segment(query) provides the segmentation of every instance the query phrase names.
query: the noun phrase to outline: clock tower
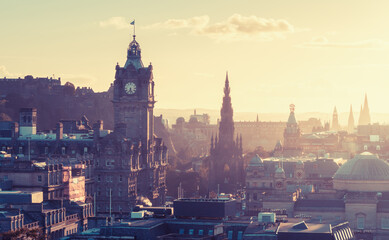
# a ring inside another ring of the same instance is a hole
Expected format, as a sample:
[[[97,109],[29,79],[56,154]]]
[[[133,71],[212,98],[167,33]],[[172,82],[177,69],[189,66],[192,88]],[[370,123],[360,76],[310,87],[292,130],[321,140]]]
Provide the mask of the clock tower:
[[[153,140],[154,132],[153,114],[154,102],[154,84],[151,63],[148,67],[144,67],[141,58],[141,51],[139,43],[135,39],[135,35],[133,35],[133,40],[129,45],[127,52],[127,59],[125,65],[121,68],[117,63],[114,85],[114,95],[113,99],[115,131],[124,137],[134,142],[138,142],[141,141],[142,146],[147,148]]]

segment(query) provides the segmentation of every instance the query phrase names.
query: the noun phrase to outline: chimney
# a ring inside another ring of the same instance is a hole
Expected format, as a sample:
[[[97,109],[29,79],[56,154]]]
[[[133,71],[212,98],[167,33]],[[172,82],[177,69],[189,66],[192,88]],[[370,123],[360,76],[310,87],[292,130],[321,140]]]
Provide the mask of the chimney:
[[[58,140],[62,140],[63,138],[63,124],[60,122],[58,122],[56,126],[56,138],[57,142]]]
[[[97,123],[94,123],[93,126],[93,133],[94,141],[96,142],[100,137],[100,130],[102,130],[102,120],[98,120],[100,121],[97,121]]]
[[[15,140],[19,137],[19,126],[18,122],[13,122],[11,127],[12,129],[12,139]]]

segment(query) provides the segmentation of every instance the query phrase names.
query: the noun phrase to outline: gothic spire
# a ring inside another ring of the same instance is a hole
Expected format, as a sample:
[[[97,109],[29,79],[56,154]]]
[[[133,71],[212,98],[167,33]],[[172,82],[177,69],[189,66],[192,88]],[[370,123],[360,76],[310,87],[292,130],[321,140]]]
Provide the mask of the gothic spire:
[[[359,117],[358,121],[358,125],[363,125],[362,122],[363,116],[362,118],[363,114],[363,110],[362,105],[361,105]]]
[[[228,145],[233,143],[234,130],[233,113],[230,94],[230,89],[228,76],[228,72],[227,71],[224,89],[224,94],[222,106],[221,111],[221,118],[219,128],[219,142],[221,142]]]
[[[350,111],[348,121],[348,133],[353,133],[354,131],[355,126],[354,123],[354,118],[353,114],[352,105],[350,105]]]
[[[363,109],[364,117],[365,124],[363,125],[367,125],[371,123],[370,114],[370,112],[368,104],[367,94],[365,92],[365,97]]]
[[[371,122],[369,106],[368,105],[367,94],[365,94],[363,109],[361,105],[361,110],[358,125],[369,125]]]
[[[338,119],[338,115],[337,110],[335,105],[333,113],[332,127],[332,131],[333,130],[337,131],[340,130],[339,122]]]

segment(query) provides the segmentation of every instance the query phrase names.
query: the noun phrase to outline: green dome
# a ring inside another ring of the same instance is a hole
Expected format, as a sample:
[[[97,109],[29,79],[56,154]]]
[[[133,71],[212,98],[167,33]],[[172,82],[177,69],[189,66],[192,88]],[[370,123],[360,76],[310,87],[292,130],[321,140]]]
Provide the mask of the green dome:
[[[248,166],[253,167],[259,167],[263,166],[263,162],[261,158],[260,158],[258,154],[256,154],[250,161]]]
[[[386,161],[381,160],[375,155],[368,152],[365,152],[355,156],[354,158],[349,160],[340,167],[335,174],[333,178],[336,180],[372,180],[370,181],[379,180],[389,180],[389,165]]]

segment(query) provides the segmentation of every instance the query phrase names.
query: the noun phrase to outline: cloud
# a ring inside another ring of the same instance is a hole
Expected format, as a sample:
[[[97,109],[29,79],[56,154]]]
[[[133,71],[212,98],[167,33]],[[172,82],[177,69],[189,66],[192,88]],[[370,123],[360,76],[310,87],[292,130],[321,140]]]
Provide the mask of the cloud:
[[[388,46],[389,42],[384,41],[379,39],[372,39],[360,41],[348,42],[330,42],[327,38],[323,37],[316,37],[311,40],[311,41],[303,43],[304,44],[299,45],[299,47],[312,48],[358,48],[375,49],[379,49],[384,48]]]
[[[171,29],[186,28],[191,30],[190,33],[194,35],[207,36],[219,40],[271,40],[275,38],[283,38],[288,33],[292,33],[296,31],[294,26],[284,19],[261,18],[256,16],[243,16],[239,14],[234,14],[226,19],[226,20],[214,23],[210,23],[208,16],[201,16],[185,19],[170,19],[164,22],[156,23],[146,27],[147,28],[162,28]]]
[[[9,76],[10,74],[7,70],[5,66],[1,65],[0,68],[0,75],[3,76]]]
[[[207,25],[209,21],[209,17],[205,15],[203,16],[199,16],[186,19],[169,19],[164,22],[158,23],[153,24],[145,27],[146,28],[162,28],[170,29],[191,28],[195,28],[193,29],[201,28]]]
[[[6,77],[13,78],[21,76],[19,75],[21,74],[11,73],[10,73],[4,65],[0,65],[0,77]]]
[[[100,27],[106,28],[107,27],[113,27],[120,30],[123,29],[127,29],[129,28],[129,24],[124,17],[112,17],[106,20],[102,21],[99,22]]]
[[[96,77],[86,74],[60,74],[57,76],[60,76],[62,80],[63,83],[68,81],[78,86],[89,86],[97,82],[97,81]]]

